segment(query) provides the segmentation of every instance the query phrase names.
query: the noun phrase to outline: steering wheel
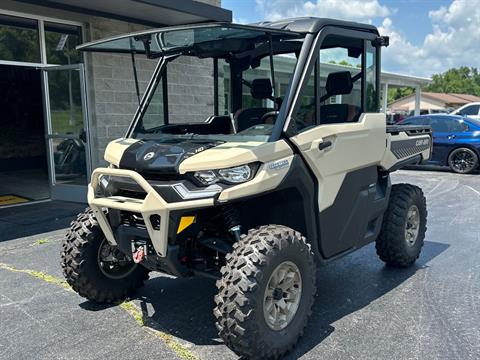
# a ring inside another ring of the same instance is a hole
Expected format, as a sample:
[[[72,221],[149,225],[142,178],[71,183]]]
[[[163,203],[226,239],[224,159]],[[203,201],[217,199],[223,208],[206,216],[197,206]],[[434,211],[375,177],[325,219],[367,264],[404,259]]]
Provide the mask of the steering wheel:
[[[279,111],[271,111],[266,113],[261,117],[260,122],[261,124],[265,124],[266,119],[270,117],[275,117],[278,115]],[[275,122],[275,119],[274,120]]]

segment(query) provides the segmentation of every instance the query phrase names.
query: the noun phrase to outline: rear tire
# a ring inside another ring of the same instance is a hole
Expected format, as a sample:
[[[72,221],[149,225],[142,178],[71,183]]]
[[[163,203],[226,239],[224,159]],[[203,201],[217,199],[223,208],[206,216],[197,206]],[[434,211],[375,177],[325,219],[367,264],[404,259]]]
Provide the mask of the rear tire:
[[[78,215],[77,220],[73,222],[62,243],[61,262],[63,273],[67,281],[78,294],[90,300],[101,303],[111,303],[123,300],[134,293],[137,288],[141,286],[148,277],[149,270],[142,266],[134,263],[116,248],[108,244],[92,210],[88,208],[85,212]]]
[[[472,172],[478,167],[479,163],[479,159],[477,154],[472,150],[468,148],[457,148],[450,153],[448,157],[448,164],[451,170],[457,173],[463,174],[467,174]]]
[[[226,264],[221,270],[223,277],[217,282],[218,294],[215,298],[216,306],[214,311],[220,335],[228,347],[241,356],[253,359],[278,358],[290,350],[296,343],[302,334],[310,315],[316,289],[315,285],[316,269],[313,253],[305,238],[298,232],[280,225],[267,225],[249,231],[247,235],[243,235],[240,241],[234,244],[234,250],[226,257]]]
[[[387,211],[385,212],[381,231],[376,241],[376,247],[377,253],[381,260],[389,265],[397,267],[407,267],[413,264],[419,256],[424,243],[424,239],[426,230],[427,214],[426,201],[422,191],[419,187],[408,184],[395,184],[392,188]]]

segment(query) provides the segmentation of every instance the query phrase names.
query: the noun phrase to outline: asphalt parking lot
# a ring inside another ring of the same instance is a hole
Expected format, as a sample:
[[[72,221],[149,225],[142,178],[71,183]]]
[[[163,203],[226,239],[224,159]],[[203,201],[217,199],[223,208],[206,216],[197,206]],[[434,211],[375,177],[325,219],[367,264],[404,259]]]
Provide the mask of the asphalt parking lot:
[[[374,246],[370,245],[318,271],[318,292],[311,321],[303,338],[288,359],[480,359],[480,205],[480,175],[458,175],[443,171],[409,170],[392,174],[393,182],[409,182],[421,186],[426,194],[429,211],[426,241],[421,257],[415,267],[403,270],[388,269],[376,256]],[[215,286],[213,280],[197,279],[176,280],[168,276],[154,275],[131,302],[116,306],[100,306],[86,301],[64,286],[59,263],[60,240],[71,217],[81,209],[78,205],[48,203],[40,205],[0,210],[0,359],[237,359],[235,355],[218,339],[212,313]]]

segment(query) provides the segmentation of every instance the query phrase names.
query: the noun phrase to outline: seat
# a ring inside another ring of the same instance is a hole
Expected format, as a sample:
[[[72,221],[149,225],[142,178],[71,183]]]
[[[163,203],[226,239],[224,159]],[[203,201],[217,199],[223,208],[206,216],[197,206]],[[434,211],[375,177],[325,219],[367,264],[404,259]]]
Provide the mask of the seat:
[[[249,128],[255,125],[261,124],[261,120],[262,116],[268,112],[273,111],[272,108],[259,107],[253,108],[241,109],[237,111],[234,117],[237,127],[237,131],[239,132]],[[251,96],[256,99],[272,99],[272,85],[270,79],[266,78],[262,78],[253,80],[251,84]]]
[[[350,122],[357,122],[360,114],[359,108],[353,105],[345,104],[328,104],[320,107],[320,124],[328,124]]]
[[[360,110],[357,106],[348,104],[327,104],[320,107],[320,124],[329,124],[351,122],[357,121],[360,114]],[[340,71],[338,72],[330,73],[327,78],[325,87],[326,93],[320,100],[322,102],[333,96],[340,95],[347,95],[351,93],[353,89],[353,80],[349,71]]]

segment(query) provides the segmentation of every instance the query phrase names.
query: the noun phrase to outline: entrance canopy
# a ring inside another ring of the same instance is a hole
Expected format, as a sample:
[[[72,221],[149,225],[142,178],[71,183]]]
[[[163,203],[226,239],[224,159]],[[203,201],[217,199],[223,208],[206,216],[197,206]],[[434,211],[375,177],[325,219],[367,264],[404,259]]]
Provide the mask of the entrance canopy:
[[[233,19],[231,11],[222,8],[197,1],[191,0],[83,0],[16,0],[18,1],[37,5],[91,15],[104,17],[151,26],[159,26],[185,24],[197,22],[216,21],[224,21],[229,22]]]
[[[415,89],[415,108],[414,115],[420,115],[421,92],[421,88],[431,83],[432,81],[431,79],[427,78],[411,76],[401,74],[382,72],[381,79],[382,88],[383,108],[382,106],[383,112],[387,113],[388,107],[388,92],[389,88],[402,87],[410,87]]]

